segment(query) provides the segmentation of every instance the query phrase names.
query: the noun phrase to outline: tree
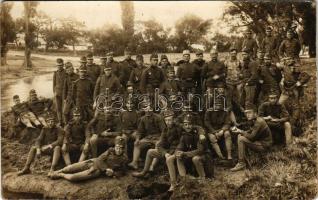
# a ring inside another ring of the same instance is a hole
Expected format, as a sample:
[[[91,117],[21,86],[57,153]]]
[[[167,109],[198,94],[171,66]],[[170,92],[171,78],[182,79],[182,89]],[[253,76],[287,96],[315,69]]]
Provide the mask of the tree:
[[[2,2],[0,6],[1,13],[0,15],[1,39],[1,65],[3,65],[7,64],[7,61],[6,56],[8,51],[7,44],[9,42],[13,42],[16,38],[16,34],[15,23],[13,20],[11,15],[10,14],[11,8],[12,10],[13,3],[9,2]]]
[[[264,34],[266,26],[270,26],[274,27],[274,31],[280,36],[284,37],[286,30],[290,28],[292,24],[296,23],[303,27],[303,31],[299,32],[300,35],[303,39],[304,44],[309,44],[310,54],[315,54],[315,29],[316,19],[315,14],[316,6],[315,1],[299,2],[278,1],[272,2],[259,2],[237,1],[233,1],[229,7],[225,11],[223,17],[224,21],[225,21],[232,26],[232,31],[239,31],[243,27],[248,27],[252,29],[261,39]]]
[[[212,20],[204,20],[197,16],[192,14],[187,14],[176,22],[175,29],[176,29],[175,38],[171,40],[175,43],[174,45],[178,51],[182,51],[184,49],[190,49],[191,44],[198,43],[200,43],[203,38],[208,32],[211,26],[212,22]]]
[[[34,33],[36,29],[34,24],[32,22],[31,24],[31,19],[35,16],[36,12],[36,8],[38,4],[38,2],[34,2],[26,1],[24,3],[24,22],[25,42],[25,59],[22,66],[29,70],[32,69],[31,54],[31,50],[34,48],[35,44],[35,35]]]
[[[121,15],[122,25],[124,32],[125,42],[127,43],[131,42],[130,43],[134,42],[131,39],[133,38],[134,32],[134,19],[135,15],[134,10],[134,5],[132,1],[120,1],[121,8],[122,12]],[[126,45],[130,46],[133,44],[128,44]]]

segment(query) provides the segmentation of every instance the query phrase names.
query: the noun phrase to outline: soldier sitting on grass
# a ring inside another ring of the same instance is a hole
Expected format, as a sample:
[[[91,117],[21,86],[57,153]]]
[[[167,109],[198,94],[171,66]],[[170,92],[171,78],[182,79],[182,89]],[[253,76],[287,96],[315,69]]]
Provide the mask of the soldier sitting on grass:
[[[125,139],[119,136],[115,137],[115,146],[110,148],[102,154],[97,158],[92,159],[73,164],[66,167],[53,173],[51,178],[55,179],[59,178],[63,178],[70,181],[80,181],[95,178],[99,176],[104,173],[109,177],[117,177],[121,175],[125,172],[126,166],[128,160],[124,150],[125,146]]]
[[[53,154],[53,157],[50,171],[48,175],[49,177],[57,165],[60,158],[61,152],[61,146],[63,142],[64,133],[63,129],[56,125],[55,117],[51,114],[47,117],[47,124],[48,126],[43,128],[39,136],[36,141],[35,145],[31,147],[31,148],[28,155],[26,163],[24,167],[21,171],[18,172],[18,175],[21,175],[30,173],[30,167],[36,157],[40,157],[42,154],[51,155]]]
[[[74,153],[76,151],[82,151],[82,153],[79,159],[79,163],[80,162],[86,159],[89,150],[88,143],[89,138],[85,133],[87,122],[82,120],[82,117],[79,109],[75,108],[72,113],[73,117],[71,121],[65,126],[65,135],[62,148],[62,154],[66,165],[71,165],[70,152]]]

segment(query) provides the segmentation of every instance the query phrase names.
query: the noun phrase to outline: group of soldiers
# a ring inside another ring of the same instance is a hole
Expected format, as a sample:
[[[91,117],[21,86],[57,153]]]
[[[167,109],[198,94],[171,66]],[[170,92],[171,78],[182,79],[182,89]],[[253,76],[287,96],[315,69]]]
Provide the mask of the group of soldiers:
[[[51,169],[48,176],[52,178],[64,178],[71,181],[78,181],[96,177],[105,174],[110,177],[119,176],[126,172],[126,166],[137,171],[144,160],[144,168],[131,174],[136,177],[143,177],[153,174],[157,165],[164,159],[169,172],[172,192],[177,185],[178,175],[182,179],[194,175],[202,179],[213,176],[213,161],[233,163],[233,152],[237,153],[238,161],[231,171],[244,170],[247,166],[246,149],[261,152],[268,152],[274,143],[280,143],[279,138],[285,138],[284,142],[288,148],[292,142],[293,128],[297,123],[300,113],[299,102],[310,76],[301,69],[299,57],[300,48],[299,41],[292,31],[288,31],[285,39],[279,45],[272,34],[272,30],[269,26],[266,30],[266,35],[260,46],[256,43],[250,30],[246,31],[241,52],[241,59],[238,58],[238,48],[232,45],[227,58],[222,62],[218,57],[218,52],[215,48],[210,51],[211,60],[205,62],[202,51],[196,52],[196,59],[191,62],[189,49],[183,51],[183,59],[176,63],[170,63],[167,55],[161,55],[160,62],[157,54],[151,54],[149,65],[145,66],[143,55],[137,55],[134,61],[129,50],[125,50],[125,59],[120,62],[115,61],[112,52],[108,52],[105,57],[101,57],[101,65],[95,64],[91,53],[81,58],[79,68],[76,72],[71,62],[64,63],[60,57],[56,62],[57,68],[53,76],[54,105],[50,99],[38,98],[35,90],[31,90],[29,101],[21,103],[18,95],[13,96],[15,105],[11,107],[19,122],[30,128],[40,128],[41,132],[30,150],[25,166],[17,175],[30,173],[30,167],[36,157],[45,154],[53,155]],[[66,167],[56,170],[61,156],[63,157]],[[72,158],[79,151],[78,162],[72,164]]]

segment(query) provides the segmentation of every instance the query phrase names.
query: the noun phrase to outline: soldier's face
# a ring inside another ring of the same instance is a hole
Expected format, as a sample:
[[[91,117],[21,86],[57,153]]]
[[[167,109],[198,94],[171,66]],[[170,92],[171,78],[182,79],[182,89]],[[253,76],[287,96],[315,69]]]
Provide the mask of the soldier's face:
[[[103,64],[107,63],[107,61],[108,59],[103,58],[101,59],[100,60],[101,64]]]
[[[75,122],[79,122],[81,118],[81,116],[79,115],[73,115],[73,119]]]
[[[230,52],[231,59],[232,58],[236,58],[237,56],[237,52],[234,50]]]
[[[243,60],[248,60],[249,58],[249,54],[246,52],[242,52],[242,56]]]
[[[93,63],[93,59],[88,59],[87,62],[88,65],[92,65]]]
[[[57,64],[57,68],[59,69],[63,68],[63,65],[59,64]]]
[[[213,61],[217,60],[218,56],[218,53],[211,53],[210,55],[212,60],[215,60]]]
[[[74,68],[73,67],[69,67],[66,72],[69,74],[72,74],[74,72]]]
[[[257,55],[257,57],[259,60],[263,60],[264,58],[264,53],[260,52],[258,52]]]
[[[49,119],[47,122],[48,128],[53,128],[55,125],[55,120],[53,119]]]
[[[112,71],[111,72],[111,68],[105,68],[104,71],[106,76],[110,76]]]
[[[265,59],[264,60],[264,61],[266,65],[270,65],[271,63],[271,59],[267,58]]]
[[[162,61],[161,59],[161,65],[163,66],[167,66],[168,62],[168,60],[167,59],[163,59]]]
[[[142,66],[143,64],[143,60],[139,59],[137,61],[136,59],[136,63],[138,66]]]
[[[107,57],[108,62],[109,61],[113,61],[113,57],[114,56],[110,55],[108,56]]]
[[[190,132],[192,128],[192,124],[189,122],[184,122],[183,125],[183,127],[186,132]]]
[[[252,33],[248,32],[245,33],[245,34],[247,38],[251,38],[252,37]]]
[[[245,111],[245,113],[247,120],[253,120],[255,117],[255,112],[252,110],[249,110]]]
[[[118,155],[122,155],[124,151],[124,147],[121,145],[117,145],[119,144],[115,145],[115,154]]]
[[[276,96],[270,96],[269,99],[270,104],[274,105],[274,103],[275,105],[278,100],[278,97]]]
[[[170,127],[171,127],[173,121],[173,117],[171,116],[167,117],[164,118],[166,119],[164,119],[167,126]]]
[[[19,104],[20,102],[20,98],[16,98],[13,100],[15,105]]]
[[[199,54],[198,56],[197,54],[197,59],[199,60],[203,60],[203,54]]]
[[[175,73],[172,71],[171,70],[168,74],[168,78],[169,78],[171,79],[175,77]]]
[[[267,36],[271,36],[271,31],[268,31],[267,29],[266,34]]]
[[[132,103],[128,103],[127,102],[126,107],[128,111],[132,111],[133,109],[133,104]]]
[[[184,60],[186,61],[190,61],[190,55],[188,54],[184,54],[183,57]]]
[[[154,58],[152,58],[151,61],[150,61],[152,66],[157,66],[158,64],[158,59]]]
[[[79,76],[80,78],[84,78],[86,74],[86,71],[79,71]]]
[[[130,94],[134,93],[133,92],[133,87],[132,86],[128,86],[127,88],[127,92]]]

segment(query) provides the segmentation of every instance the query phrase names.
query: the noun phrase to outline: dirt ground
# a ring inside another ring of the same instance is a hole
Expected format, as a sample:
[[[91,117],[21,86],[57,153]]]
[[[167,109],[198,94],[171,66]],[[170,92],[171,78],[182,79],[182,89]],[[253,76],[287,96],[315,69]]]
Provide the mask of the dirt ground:
[[[49,167],[50,157],[42,157],[32,165],[32,174],[24,176],[16,177],[16,171],[22,168],[26,160],[27,154],[32,142],[21,144],[15,139],[8,139],[10,128],[10,116],[4,113],[1,120],[1,129],[2,135],[1,142],[2,180],[3,198],[32,198],[93,199],[187,199],[307,199],[313,199],[317,194],[317,145],[316,100],[316,68],[314,59],[302,60],[304,70],[313,76],[305,91],[305,95],[302,101],[302,106],[305,123],[301,136],[294,138],[293,148],[274,147],[272,152],[262,155],[251,154],[250,161],[252,168],[238,172],[230,172],[228,168],[217,165],[215,169],[215,178],[202,181],[188,179],[181,181],[175,192],[168,194],[169,180],[165,167],[158,169],[153,178],[137,179],[130,175],[131,171],[125,176],[114,180],[104,177],[80,183],[71,183],[65,180],[51,180],[46,177]],[[54,66],[54,60],[34,60],[35,65],[38,62],[44,64],[38,64],[39,73],[45,73],[41,69],[47,66]],[[18,68],[12,67],[10,72],[16,71],[17,77],[31,75],[26,72],[20,76]],[[10,79],[15,79],[13,74],[5,75],[1,74],[1,78]],[[10,64],[16,63],[18,67],[20,62],[8,60]]]

